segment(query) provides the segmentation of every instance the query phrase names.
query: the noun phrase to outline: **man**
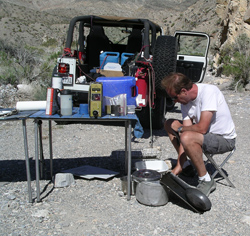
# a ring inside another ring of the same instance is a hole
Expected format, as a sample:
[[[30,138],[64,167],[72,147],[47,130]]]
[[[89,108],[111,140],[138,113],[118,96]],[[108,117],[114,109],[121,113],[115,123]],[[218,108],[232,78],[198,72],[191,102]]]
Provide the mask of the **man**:
[[[188,156],[191,160],[198,173],[199,179],[199,185],[196,187],[207,196],[217,188],[215,182],[209,175],[204,164],[203,157],[203,152],[207,152],[213,154],[222,153],[230,151],[234,148],[236,135],[235,128],[228,106],[222,93],[216,86],[205,84],[195,84],[186,76],[180,73],[172,73],[162,80],[162,86],[166,91],[173,101],[181,103],[182,121],[178,120],[170,119],[165,122],[165,129],[178,154],[177,165],[172,171],[173,173],[177,175],[181,173],[187,164],[187,158]]]

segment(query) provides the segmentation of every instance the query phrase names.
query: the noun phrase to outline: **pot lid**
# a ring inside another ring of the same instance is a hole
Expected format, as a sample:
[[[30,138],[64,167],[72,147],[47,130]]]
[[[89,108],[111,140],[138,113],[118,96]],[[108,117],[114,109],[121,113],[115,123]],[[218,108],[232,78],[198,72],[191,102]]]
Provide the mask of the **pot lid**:
[[[139,182],[146,181],[155,181],[160,180],[161,176],[162,175],[158,172],[154,170],[146,169],[140,169],[142,170],[138,170],[133,173],[133,179]]]

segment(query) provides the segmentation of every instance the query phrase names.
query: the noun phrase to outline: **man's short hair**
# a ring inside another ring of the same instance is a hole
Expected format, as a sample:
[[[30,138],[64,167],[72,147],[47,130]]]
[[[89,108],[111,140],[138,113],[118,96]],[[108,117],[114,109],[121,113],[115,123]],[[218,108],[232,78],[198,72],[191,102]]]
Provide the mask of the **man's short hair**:
[[[181,73],[173,73],[175,72],[171,73],[162,79],[164,80],[161,81],[161,85],[165,90],[169,91],[173,91],[177,94],[179,94],[180,93],[182,88],[186,88],[184,89],[189,90],[192,88],[193,84],[193,82],[185,75]]]

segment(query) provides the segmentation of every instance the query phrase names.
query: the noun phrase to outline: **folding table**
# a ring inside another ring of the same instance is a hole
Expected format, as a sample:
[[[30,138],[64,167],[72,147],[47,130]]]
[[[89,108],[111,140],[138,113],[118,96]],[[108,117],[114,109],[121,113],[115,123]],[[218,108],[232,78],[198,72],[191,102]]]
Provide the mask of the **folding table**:
[[[44,120],[49,122],[49,137],[50,159],[50,164],[51,176],[53,175],[52,170],[52,161],[53,157],[52,150],[52,128],[51,121],[75,122],[95,124],[110,123],[110,125],[115,123],[120,122],[124,123],[125,129],[125,167],[127,167],[127,179],[128,187],[127,200],[130,200],[131,194],[130,190],[131,180],[131,138],[132,124],[134,124],[139,120],[135,114],[129,114],[125,116],[116,116],[106,115],[102,117],[94,118],[89,116],[89,114],[79,114],[79,108],[73,107],[73,111],[71,116],[60,116],[59,114],[51,115],[46,115],[44,110],[38,111],[29,117],[34,119],[35,127],[35,148],[36,170],[36,175],[37,197],[37,201],[40,202],[40,185],[39,180],[40,182],[39,159],[39,138],[38,131],[40,127],[41,123],[40,121]],[[41,145],[41,139],[40,141],[40,147]]]
[[[31,115],[37,111],[19,111],[21,112],[11,114],[11,112],[9,116],[7,112],[6,115],[0,116],[0,121],[17,121],[21,120],[22,122],[23,131],[24,145],[25,156],[26,168],[26,172],[28,187],[28,192],[29,202],[32,203],[31,181],[30,170],[29,160],[28,145],[27,136],[26,119],[28,119],[30,115]],[[5,109],[0,109],[0,113],[1,112],[9,111],[12,112],[16,110],[13,108],[9,108]]]

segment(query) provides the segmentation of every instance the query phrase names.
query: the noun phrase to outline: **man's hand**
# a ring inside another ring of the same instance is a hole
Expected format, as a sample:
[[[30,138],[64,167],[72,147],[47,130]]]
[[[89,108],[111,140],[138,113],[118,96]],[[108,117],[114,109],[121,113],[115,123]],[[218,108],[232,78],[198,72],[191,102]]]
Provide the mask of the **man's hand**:
[[[178,132],[178,128],[184,125],[177,120],[175,120],[172,124],[171,128],[175,131]]]

